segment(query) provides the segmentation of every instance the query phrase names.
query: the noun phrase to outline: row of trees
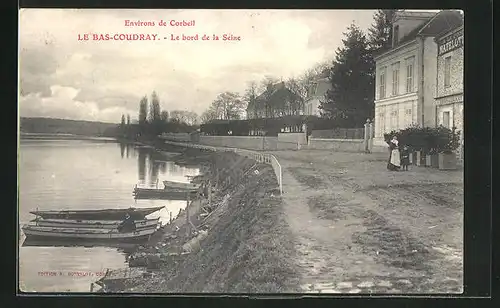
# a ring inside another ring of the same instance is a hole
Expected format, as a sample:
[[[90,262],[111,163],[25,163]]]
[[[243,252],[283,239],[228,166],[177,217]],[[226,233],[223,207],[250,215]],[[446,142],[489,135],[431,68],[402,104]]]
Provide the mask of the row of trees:
[[[337,49],[335,59],[331,62],[322,62],[309,69],[299,76],[286,79],[283,83],[290,95],[274,95],[276,85],[281,81],[274,77],[267,77],[260,82],[251,81],[242,95],[235,92],[220,93],[200,119],[205,123],[215,120],[239,120],[248,106],[252,117],[278,117],[288,115],[298,115],[303,110],[309,87],[315,78],[322,74],[329,77],[331,86],[320,106],[321,116],[329,119],[333,122],[342,123],[351,127],[362,127],[367,118],[373,119],[374,113],[375,73],[375,64],[373,58],[376,53],[391,46],[392,36],[392,20],[396,10],[378,10],[374,16],[374,21],[366,35],[356,24],[351,24],[345,33],[342,46]]]
[[[134,138],[138,136],[156,136],[164,132],[187,132],[193,129],[191,128],[198,124],[198,115],[194,112],[190,111],[176,110],[169,112],[165,110],[161,110],[159,95],[154,91],[152,92],[150,103],[147,96],[142,97],[139,103],[138,124],[131,124],[130,119],[130,115],[122,115],[119,127],[121,134],[127,138]]]
[[[307,96],[308,88],[315,77],[328,69],[329,63],[323,62],[304,72],[302,75],[284,80],[271,76],[266,76],[260,82],[254,81],[249,82],[243,94],[236,92],[224,92],[219,94],[206,111],[202,114],[201,118],[202,124],[215,120],[239,120],[245,113],[248,106],[250,113],[253,113],[253,117],[273,117],[291,115],[298,115],[303,109],[305,100]],[[280,81],[283,85],[279,93]]]

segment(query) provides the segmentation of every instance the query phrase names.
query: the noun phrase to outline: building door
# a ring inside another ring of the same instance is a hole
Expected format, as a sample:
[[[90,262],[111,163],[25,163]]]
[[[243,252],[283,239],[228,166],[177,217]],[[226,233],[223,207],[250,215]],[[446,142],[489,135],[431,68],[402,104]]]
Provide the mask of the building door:
[[[450,128],[450,113],[449,111],[445,111],[444,113],[443,111],[443,126],[447,128]]]

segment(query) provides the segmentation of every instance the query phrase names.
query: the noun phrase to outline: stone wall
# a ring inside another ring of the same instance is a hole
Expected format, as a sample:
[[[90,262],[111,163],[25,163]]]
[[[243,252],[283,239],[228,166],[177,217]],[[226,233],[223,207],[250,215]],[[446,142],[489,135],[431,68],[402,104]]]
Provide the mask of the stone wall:
[[[309,142],[308,149],[328,149],[339,152],[365,152],[365,141],[362,139],[328,139],[310,138]]]
[[[278,147],[278,137],[246,136],[205,136],[201,135],[199,138],[199,143],[205,145],[215,146],[220,147],[232,147],[244,149],[257,150],[276,150]]]

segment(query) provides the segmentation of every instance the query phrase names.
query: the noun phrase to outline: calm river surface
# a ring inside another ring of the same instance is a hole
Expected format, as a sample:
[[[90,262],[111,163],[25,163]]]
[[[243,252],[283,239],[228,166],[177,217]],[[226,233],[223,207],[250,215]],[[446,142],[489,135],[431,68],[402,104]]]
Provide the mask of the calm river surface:
[[[199,171],[178,166],[171,162],[165,162],[154,150],[146,148],[135,148],[131,145],[91,140],[31,140],[20,141],[19,166],[19,222],[21,226],[35,217],[28,212],[37,208],[46,210],[115,208],[167,206],[162,210],[149,216],[160,217],[163,222],[168,221],[170,211],[175,218],[180,208],[185,207],[185,201],[151,200],[134,200],[132,194],[133,186],[138,183],[147,185],[156,183],[158,178],[160,186],[163,180],[186,181],[186,175],[197,175]],[[99,279],[98,275],[106,270],[126,267],[126,255],[122,248],[102,247],[29,246],[23,245],[24,235],[20,234],[19,272],[20,290],[30,292],[88,292],[91,282]],[[59,276],[45,276],[39,272],[52,271],[59,273]],[[86,273],[81,277],[72,276],[71,272]]]

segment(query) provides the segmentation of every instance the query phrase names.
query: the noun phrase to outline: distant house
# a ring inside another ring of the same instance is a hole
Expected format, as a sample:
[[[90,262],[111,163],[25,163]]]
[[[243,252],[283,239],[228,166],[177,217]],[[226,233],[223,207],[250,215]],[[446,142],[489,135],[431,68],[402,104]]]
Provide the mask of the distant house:
[[[284,82],[280,82],[272,85],[262,93],[253,101],[248,104],[246,111],[246,119],[269,118],[275,118],[293,115],[301,115],[303,103],[301,97],[286,87]]]
[[[463,16],[457,11],[445,10],[438,13],[424,12],[412,12],[402,11],[396,12],[393,22],[393,37],[392,48],[381,53],[375,57],[376,67],[375,110],[375,132],[374,145],[385,145],[384,134],[394,130],[399,130],[415,124],[425,127],[436,127],[436,110],[435,103],[437,76],[438,46],[435,39],[441,34],[449,31],[463,24]]]
[[[307,96],[304,103],[304,115],[309,115],[320,116],[320,104],[325,101],[327,92],[331,89],[331,83],[329,79],[329,71],[327,70],[315,78],[307,90]]]

